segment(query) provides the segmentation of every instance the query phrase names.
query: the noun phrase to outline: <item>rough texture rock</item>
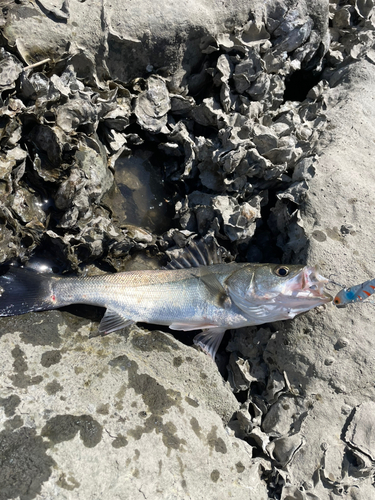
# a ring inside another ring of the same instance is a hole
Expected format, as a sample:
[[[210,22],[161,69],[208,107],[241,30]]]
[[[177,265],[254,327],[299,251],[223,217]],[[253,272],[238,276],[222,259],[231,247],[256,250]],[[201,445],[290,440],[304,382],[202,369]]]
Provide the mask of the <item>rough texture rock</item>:
[[[266,461],[252,457],[251,446],[227,432],[223,426],[238,408],[238,403],[211,360],[193,348],[185,346],[164,332],[146,332],[135,327],[123,335],[88,338],[97,325],[68,313],[53,311],[41,315],[34,313],[20,317],[15,330],[13,318],[0,318],[1,339],[2,387],[0,400],[2,431],[0,437],[0,498],[5,499],[20,495],[26,498],[72,498],[83,499],[104,497],[137,499],[148,498],[201,498],[202,491],[210,491],[213,498],[219,497],[247,499],[250,488],[259,499],[267,499],[266,485],[260,476],[270,468]]]
[[[327,147],[323,141],[316,177],[311,180],[311,189],[303,220],[309,237],[308,260],[317,262],[327,273],[332,272],[348,285],[361,282],[374,275],[375,258],[367,251],[373,240],[372,215],[367,203],[373,198],[374,174],[372,170],[372,157],[375,152],[372,139],[374,128],[372,117],[374,110],[372,95],[375,87],[375,72],[372,64],[363,62],[346,69],[346,84],[331,90],[330,133],[326,134]],[[317,405],[317,417],[314,423],[309,418],[306,424],[306,435],[314,429],[326,429],[320,435],[321,444],[327,443],[327,450],[340,444],[334,436],[342,434],[353,418],[349,410],[373,400],[375,395],[370,381],[373,370],[373,354],[375,347],[371,332],[373,313],[371,305],[363,305],[363,307],[340,310],[330,308],[314,322],[313,341],[316,347],[303,352],[303,357],[296,355],[296,364],[305,366],[303,373],[316,375],[312,380],[306,380],[309,393],[321,394],[322,398]],[[364,467],[358,459],[357,465],[351,458],[351,448],[344,448],[333,458],[330,466],[338,467],[334,478],[323,479],[317,490],[322,491],[328,482],[333,481],[332,489],[346,488],[354,492],[358,488],[364,498],[375,493],[367,493],[371,480],[369,470],[361,471]],[[294,467],[299,480],[305,475],[314,473],[305,469],[306,460],[301,457]],[[308,326],[308,320],[302,318],[299,324],[291,325],[291,335],[296,339],[297,328],[301,331]],[[323,455],[316,440],[314,445],[305,448],[316,459]],[[346,458],[350,464],[347,475],[341,467]],[[371,427],[372,416],[370,411],[365,418]],[[359,484],[356,476],[362,476],[362,480]]]
[[[261,400],[251,398],[243,410],[255,404],[264,412],[262,430],[267,434],[258,434],[259,420],[257,416],[244,425],[240,417],[233,424],[233,428],[241,428],[245,435],[258,436],[267,453],[283,467],[283,485],[281,498],[291,500],[304,498],[327,499],[348,495],[354,498],[371,498],[375,495],[372,479],[374,470],[373,451],[373,402],[375,395],[372,379],[374,370],[375,344],[372,333],[373,305],[365,303],[339,310],[332,305],[321,311],[312,311],[297,319],[275,325],[276,333],[264,331],[237,332],[229,346],[230,350],[237,350],[250,365],[250,380],[259,395],[259,385],[264,391]],[[372,117],[375,110],[372,96],[375,88],[375,69],[370,62],[360,62],[340,71],[340,80],[333,74],[337,86],[327,92],[329,126],[322,138],[315,167],[316,173],[309,181],[310,188],[302,207],[300,223],[304,229],[308,242],[295,259],[319,265],[322,273],[348,286],[364,281],[374,276],[375,262],[371,251],[374,230],[372,207],[375,180],[372,164],[375,148],[372,138],[375,131]]]
[[[281,24],[280,20],[290,8],[292,14],[279,29],[278,35],[291,33],[295,49],[304,41],[296,39],[293,30],[300,32],[299,28],[307,22],[310,26],[309,17],[313,19],[318,38],[325,35],[328,3],[319,0],[298,2],[292,9],[289,2],[276,1],[265,6],[263,1],[235,0],[226,4],[211,0],[179,2],[155,3],[149,0],[127,4],[125,8],[122,3],[88,0],[81,2],[62,2],[60,8],[51,2],[45,0],[36,4],[19,5],[8,3],[3,14],[4,33],[11,45],[15,44],[25,61],[29,64],[49,56],[55,61],[68,56],[74,66],[80,69],[79,77],[94,81],[110,78],[126,82],[161,68],[166,72],[175,73],[177,79],[181,79],[201,62],[200,46],[218,35],[222,36],[224,44],[234,45],[225,36],[237,27],[244,26],[252,16],[260,24],[265,16],[269,16],[268,26],[274,30]],[[293,50],[293,46],[279,48],[281,50]]]

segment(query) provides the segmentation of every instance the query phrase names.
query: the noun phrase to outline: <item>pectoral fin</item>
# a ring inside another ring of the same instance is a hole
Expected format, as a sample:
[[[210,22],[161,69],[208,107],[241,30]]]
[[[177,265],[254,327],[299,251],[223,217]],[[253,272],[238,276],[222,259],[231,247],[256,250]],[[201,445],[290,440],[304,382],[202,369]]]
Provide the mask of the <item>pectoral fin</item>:
[[[197,345],[207,354],[214,360],[215,360],[216,353],[218,349],[223,338],[224,334],[226,330],[221,328],[214,328],[208,329],[203,331],[195,336],[193,342]]]
[[[227,295],[226,291],[222,285],[219,281],[214,273],[209,273],[198,277],[201,279],[206,286],[213,295],[220,298],[227,297]]]
[[[201,280],[210,293],[212,297],[212,302],[221,307],[225,307],[231,304],[230,298],[227,293],[227,292],[214,273],[208,272],[204,272],[200,275],[195,275],[197,279]]]
[[[107,334],[123,328],[133,323],[133,321],[125,318],[117,312],[113,311],[114,310],[107,309],[103,317],[99,326],[99,333],[103,334]]]

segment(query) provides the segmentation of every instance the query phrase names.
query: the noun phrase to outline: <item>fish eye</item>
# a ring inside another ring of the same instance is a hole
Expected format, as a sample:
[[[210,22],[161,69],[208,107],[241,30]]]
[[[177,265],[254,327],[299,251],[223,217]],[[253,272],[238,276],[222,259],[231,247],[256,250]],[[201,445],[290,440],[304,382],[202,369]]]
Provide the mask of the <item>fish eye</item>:
[[[335,305],[339,305],[341,302],[340,298],[339,297],[335,297],[333,301],[333,302]]]
[[[284,277],[288,275],[289,273],[289,268],[285,266],[281,266],[276,268],[275,267],[274,273],[275,271],[275,274],[281,277]]]

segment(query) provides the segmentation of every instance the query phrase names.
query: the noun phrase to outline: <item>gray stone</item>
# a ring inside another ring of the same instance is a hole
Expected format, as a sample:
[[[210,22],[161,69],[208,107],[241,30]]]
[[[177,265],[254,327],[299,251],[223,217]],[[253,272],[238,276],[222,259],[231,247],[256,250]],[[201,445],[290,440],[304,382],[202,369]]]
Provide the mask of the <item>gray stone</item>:
[[[356,409],[352,419],[349,424],[345,437],[345,441],[353,447],[370,456],[370,458],[375,462],[375,443],[374,438],[375,416],[375,403],[368,401],[359,405]]]
[[[170,335],[158,331],[147,332],[135,327],[123,334],[89,338],[96,327],[92,322],[69,314],[55,311],[41,314],[32,313],[18,318],[0,318],[1,340],[2,386],[0,403],[2,470],[4,474],[11,466],[13,473],[2,477],[2,499],[6,490],[40,498],[96,498],[104,496],[140,499],[149,496],[153,498],[199,498],[202,490],[209,491],[212,498],[221,496],[247,499],[250,488],[258,498],[266,498],[266,484],[261,478],[263,470],[270,467],[263,459],[251,459],[251,447],[243,441],[228,434],[223,427],[239,406],[228,385],[224,383],[215,363],[206,355],[177,341]],[[21,421],[17,430],[11,429],[17,417]],[[6,448],[18,446],[9,455]],[[23,468],[22,485],[18,478]],[[208,462],[198,457],[209,456]],[[27,442],[28,451],[22,451]]]

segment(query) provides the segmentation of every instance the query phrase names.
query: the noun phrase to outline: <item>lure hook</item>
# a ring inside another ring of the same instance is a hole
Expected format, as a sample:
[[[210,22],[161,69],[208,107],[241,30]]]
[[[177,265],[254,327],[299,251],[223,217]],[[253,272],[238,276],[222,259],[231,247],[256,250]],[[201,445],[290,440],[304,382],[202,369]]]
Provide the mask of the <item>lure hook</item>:
[[[335,274],[330,274],[329,278],[328,279],[330,284],[332,284],[346,289],[346,286],[339,283],[333,280],[332,277],[336,276],[335,275]]]

